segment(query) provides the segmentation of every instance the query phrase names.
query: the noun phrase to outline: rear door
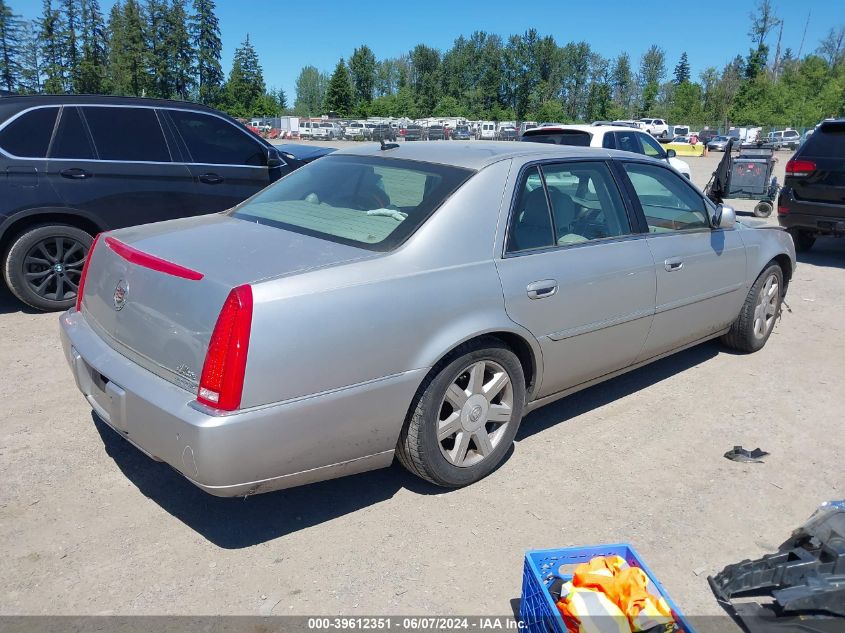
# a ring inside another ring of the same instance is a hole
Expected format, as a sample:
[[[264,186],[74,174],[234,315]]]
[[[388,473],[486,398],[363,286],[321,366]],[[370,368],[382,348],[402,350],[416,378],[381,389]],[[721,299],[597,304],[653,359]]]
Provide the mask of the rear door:
[[[544,376],[535,396],[544,397],[630,365],[642,349],[652,320],[655,296],[654,263],[645,237],[627,211],[608,165],[603,161],[577,161],[528,166],[520,176],[510,217],[504,257],[497,261],[508,316],[536,335],[542,349]]]
[[[62,110],[49,154],[48,171],[55,188],[67,205],[93,216],[103,227],[116,228],[160,221],[190,215],[195,212],[191,205],[193,186],[190,173],[184,165],[173,162],[168,144],[154,108],[130,106],[81,106],[65,105]]]
[[[828,215],[842,219],[844,210],[842,206],[836,207],[830,205],[845,205],[845,121],[826,122],[811,135],[791,160],[798,162],[808,161],[812,164],[813,170],[807,169],[810,165],[801,165],[801,171],[809,174],[801,176],[789,176],[787,184],[791,185],[795,199],[802,202],[820,203],[811,213],[821,216]]]
[[[637,360],[645,360],[723,330],[737,317],[745,294],[746,252],[737,229],[714,229],[710,227],[709,208],[703,196],[674,170],[662,164],[620,161],[627,177],[632,199],[639,203],[648,231],[647,242],[655,262],[657,289],[654,320],[643,351]]]
[[[0,173],[0,182],[5,183],[7,194],[2,201],[2,215],[9,216],[27,209],[63,206],[47,176],[47,153],[59,110],[57,106],[36,108],[26,111],[4,124],[0,130],[0,150],[2,169]]]
[[[290,169],[284,162],[279,166],[268,168],[268,147],[245,128],[214,114],[183,109],[167,109],[166,113],[173,125],[189,157],[188,167],[197,185],[196,194],[196,204],[201,213],[218,212],[232,207],[264,188]]]

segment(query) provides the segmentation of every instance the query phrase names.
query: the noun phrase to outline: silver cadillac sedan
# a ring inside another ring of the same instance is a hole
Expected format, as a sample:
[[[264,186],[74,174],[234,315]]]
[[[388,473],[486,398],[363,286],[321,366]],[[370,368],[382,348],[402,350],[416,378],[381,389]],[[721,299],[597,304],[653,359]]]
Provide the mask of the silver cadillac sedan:
[[[489,474],[505,457],[523,416],[532,409],[715,336],[745,353],[760,350],[770,336],[796,263],[792,240],[783,230],[743,227],[730,207],[712,205],[699,190],[667,165],[636,154],[558,145],[455,142],[357,146],[311,163],[227,212],[119,230],[98,236],[79,285],[77,306],[60,316],[64,350],[79,388],[97,416],[153,459],[165,461],[202,489],[220,497],[249,495],[388,466],[395,456],[412,472],[440,486],[465,486]]]

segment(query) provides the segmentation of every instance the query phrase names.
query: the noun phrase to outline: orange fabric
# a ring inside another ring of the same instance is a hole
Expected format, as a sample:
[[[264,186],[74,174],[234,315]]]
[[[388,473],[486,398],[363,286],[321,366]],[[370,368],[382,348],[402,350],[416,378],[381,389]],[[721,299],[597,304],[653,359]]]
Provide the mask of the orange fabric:
[[[572,581],[564,585],[561,597],[557,604],[569,633],[591,633],[596,630],[594,621],[590,622],[590,616],[616,616],[612,618],[601,617],[600,620],[614,628],[621,630],[620,621],[626,619],[629,631],[638,632],[662,625],[670,628],[674,621],[669,606],[662,597],[651,594],[648,590],[648,577],[642,569],[629,566],[620,556],[597,557],[576,567]],[[597,595],[590,596],[590,591]]]

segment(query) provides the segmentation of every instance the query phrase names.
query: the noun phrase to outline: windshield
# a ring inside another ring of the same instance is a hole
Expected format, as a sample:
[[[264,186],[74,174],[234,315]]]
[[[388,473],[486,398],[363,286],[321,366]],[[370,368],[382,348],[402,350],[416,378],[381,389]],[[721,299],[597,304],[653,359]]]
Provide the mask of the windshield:
[[[474,172],[466,169],[413,161],[376,157],[342,156],[328,156],[297,170],[229,212],[234,217],[376,251],[391,251],[410,235]]]

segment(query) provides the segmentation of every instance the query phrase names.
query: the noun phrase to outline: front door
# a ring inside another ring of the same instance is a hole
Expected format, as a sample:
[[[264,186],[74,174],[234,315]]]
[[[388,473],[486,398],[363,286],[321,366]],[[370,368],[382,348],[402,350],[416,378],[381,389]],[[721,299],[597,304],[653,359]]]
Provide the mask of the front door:
[[[654,257],[657,279],[657,292],[654,321],[645,346],[638,360],[644,360],[716,333],[728,327],[738,315],[745,295],[746,257],[744,244],[736,229],[711,229],[707,201],[685,179],[672,169],[657,163],[622,162],[629,179],[634,198],[641,206],[649,232],[647,241]]]
[[[630,365],[642,349],[652,318],[655,294],[654,264],[644,235],[638,233],[625,208],[615,181],[606,163],[602,161],[581,161],[532,166],[521,174],[509,223],[505,257],[497,261],[508,316],[534,334],[540,343],[543,357],[543,379],[535,395],[541,398]]]

